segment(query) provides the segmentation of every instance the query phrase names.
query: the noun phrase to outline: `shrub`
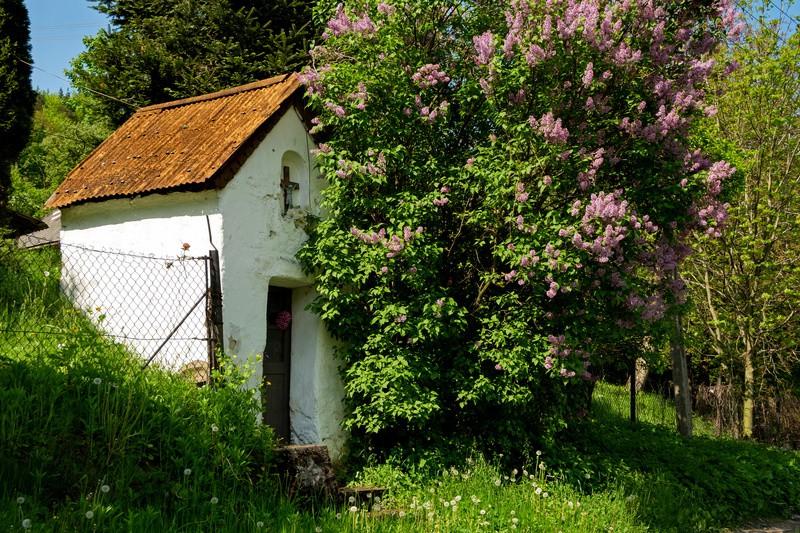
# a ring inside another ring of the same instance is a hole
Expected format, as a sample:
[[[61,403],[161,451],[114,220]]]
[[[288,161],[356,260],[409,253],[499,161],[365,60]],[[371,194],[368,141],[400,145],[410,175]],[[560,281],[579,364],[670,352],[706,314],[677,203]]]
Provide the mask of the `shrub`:
[[[413,1],[320,3],[318,17],[328,20],[324,43],[312,51],[313,65],[303,75],[326,142],[320,146],[319,165],[330,185],[325,192],[326,218],[317,224],[299,258],[315,276],[319,298],[314,307],[340,339],[346,397],[351,411],[345,423],[362,446],[408,450],[436,434],[447,440],[477,441],[480,448],[524,452],[532,439],[542,442],[587,411],[589,363],[603,363],[607,347],[644,334],[655,335],[671,307],[683,301],[683,282],[675,277],[677,264],[687,252],[686,237],[696,230],[718,235],[727,208],[718,200],[722,182],[734,172],[730,164],[710,161],[692,147],[686,133],[693,119],[706,111],[702,87],[713,62],[705,59],[719,41],[740,31],[731,2],[494,2]]]

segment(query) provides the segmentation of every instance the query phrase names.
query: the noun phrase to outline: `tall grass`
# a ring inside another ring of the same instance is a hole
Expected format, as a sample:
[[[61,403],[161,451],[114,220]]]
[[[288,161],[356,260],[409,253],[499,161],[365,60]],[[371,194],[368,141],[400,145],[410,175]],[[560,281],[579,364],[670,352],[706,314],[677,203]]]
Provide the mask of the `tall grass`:
[[[271,430],[257,422],[260,406],[253,392],[243,388],[246,377],[235,364],[225,364],[216,379],[219,386],[200,389],[181,377],[156,369],[141,370],[141,360],[102,336],[82,311],[74,308],[59,290],[57,249],[21,252],[5,248],[0,264],[0,470],[0,497],[10,500],[26,499],[33,517],[49,516],[51,525],[71,530],[87,524],[71,522],[71,517],[91,515],[94,525],[102,528],[133,515],[139,517],[163,513],[173,521],[189,523],[215,510],[210,499],[243,503],[261,491],[274,492],[274,484],[266,474],[274,445]],[[49,332],[33,336],[30,331]]]

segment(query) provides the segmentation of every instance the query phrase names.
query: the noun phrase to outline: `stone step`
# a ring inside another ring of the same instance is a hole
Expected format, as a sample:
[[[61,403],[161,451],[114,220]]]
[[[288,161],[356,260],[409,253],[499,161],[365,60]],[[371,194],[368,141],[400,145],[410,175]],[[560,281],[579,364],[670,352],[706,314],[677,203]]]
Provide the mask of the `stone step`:
[[[277,448],[275,454],[277,472],[284,476],[287,482],[290,495],[313,495],[331,498],[335,496],[339,487],[333,469],[327,446],[316,444],[311,445],[290,445]]]

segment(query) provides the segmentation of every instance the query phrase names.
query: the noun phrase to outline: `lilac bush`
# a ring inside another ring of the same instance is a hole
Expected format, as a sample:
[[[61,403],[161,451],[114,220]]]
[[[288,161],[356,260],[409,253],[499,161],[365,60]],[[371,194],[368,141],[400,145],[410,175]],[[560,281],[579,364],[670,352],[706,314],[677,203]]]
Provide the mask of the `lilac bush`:
[[[718,198],[734,169],[725,162],[713,162],[690,145],[687,132],[695,118],[716,111],[704,103],[704,83],[715,63],[710,54],[725,40],[735,39],[742,28],[731,1],[597,0],[478,2],[416,0],[392,3],[356,1],[317,10],[329,20],[323,43],[312,50],[312,65],[302,73],[310,101],[320,115],[313,130],[323,138],[317,161],[330,185],[325,194],[326,217],[317,224],[299,258],[316,277],[319,297],[314,306],[339,340],[349,414],[345,424],[357,438],[387,446],[434,435],[462,435],[487,444],[520,445],[533,434],[543,438],[582,415],[593,367],[609,356],[603,348],[623,338],[652,332],[685,297],[677,267],[690,251],[686,243],[694,231],[716,236],[724,224],[727,207]]]

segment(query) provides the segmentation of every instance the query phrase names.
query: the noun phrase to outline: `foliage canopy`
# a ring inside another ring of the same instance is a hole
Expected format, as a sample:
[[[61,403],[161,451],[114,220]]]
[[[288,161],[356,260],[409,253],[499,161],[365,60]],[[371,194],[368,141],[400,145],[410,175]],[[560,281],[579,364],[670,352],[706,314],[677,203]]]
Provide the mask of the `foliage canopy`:
[[[311,18],[311,3],[295,0],[245,2],[241,0],[94,0],[96,9],[110,17],[112,26],[85,40],[86,49],[73,60],[69,76],[78,89],[94,89],[128,102],[129,106],[106,98],[93,97],[98,108],[115,123],[121,123],[135,107],[211,92],[297,69],[306,64],[306,54],[315,33]]]

